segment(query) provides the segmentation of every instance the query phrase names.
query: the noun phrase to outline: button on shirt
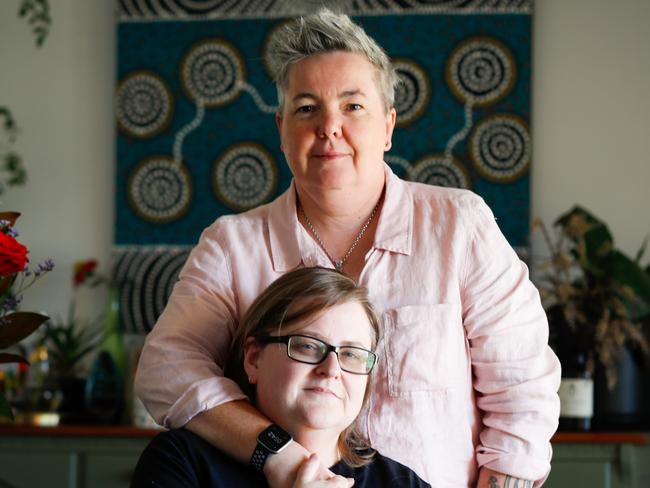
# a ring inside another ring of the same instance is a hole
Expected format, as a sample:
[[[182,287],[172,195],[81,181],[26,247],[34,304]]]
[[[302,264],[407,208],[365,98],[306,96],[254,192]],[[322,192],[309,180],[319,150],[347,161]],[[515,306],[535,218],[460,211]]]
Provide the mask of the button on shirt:
[[[501,233],[492,214],[481,198],[470,192],[401,181],[386,167],[385,198],[372,246],[359,279],[381,315],[381,337],[377,349],[379,361],[371,376],[372,395],[358,419],[373,448],[411,468],[434,487],[475,486],[479,466],[540,483],[549,473],[551,452],[549,440],[558,425],[560,365],[548,344],[548,325],[537,291],[528,278],[528,272]],[[327,256],[297,220],[294,184],[274,202],[239,215],[221,217],[205,230],[182,271],[166,308],[146,342],[136,376],[136,390],[156,420],[168,427],[181,427],[198,413],[229,401],[246,398],[235,383],[221,375],[233,333],[252,301],[275,279],[299,266],[332,266]]]

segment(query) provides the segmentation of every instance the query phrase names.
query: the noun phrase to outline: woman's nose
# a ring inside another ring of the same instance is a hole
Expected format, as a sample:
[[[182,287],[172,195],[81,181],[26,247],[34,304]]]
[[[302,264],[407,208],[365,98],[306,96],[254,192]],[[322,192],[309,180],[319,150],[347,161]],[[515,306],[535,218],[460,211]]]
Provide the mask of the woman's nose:
[[[333,351],[330,351],[325,358],[322,363],[319,364],[316,371],[318,374],[323,375],[329,377],[337,377],[341,374],[341,370],[337,354]]]
[[[323,139],[328,138],[337,138],[341,136],[342,129],[341,126],[342,125],[341,118],[338,114],[331,111],[324,110],[322,113],[318,129],[318,137]]]

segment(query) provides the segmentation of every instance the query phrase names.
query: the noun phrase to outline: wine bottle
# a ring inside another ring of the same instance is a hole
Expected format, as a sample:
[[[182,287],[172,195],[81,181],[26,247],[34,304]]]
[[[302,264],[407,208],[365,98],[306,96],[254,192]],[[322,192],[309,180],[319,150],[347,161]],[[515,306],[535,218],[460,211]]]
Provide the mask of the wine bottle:
[[[587,367],[587,355],[581,352],[575,352],[562,358],[562,376],[559,394],[561,405],[559,424],[559,431],[590,431],[593,414],[594,388],[593,378]]]

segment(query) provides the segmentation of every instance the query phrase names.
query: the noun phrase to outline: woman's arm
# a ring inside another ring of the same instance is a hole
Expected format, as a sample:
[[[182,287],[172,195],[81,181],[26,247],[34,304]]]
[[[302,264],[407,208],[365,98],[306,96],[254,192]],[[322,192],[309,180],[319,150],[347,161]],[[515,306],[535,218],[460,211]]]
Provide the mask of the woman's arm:
[[[272,423],[247,401],[233,401],[213,408],[198,415],[188,422],[186,428],[209,442],[223,452],[245,464],[249,462],[257,443],[257,435]],[[263,471],[271,488],[289,488],[294,485],[299,468],[309,457],[310,453],[297,442],[292,442],[281,453],[269,456],[264,466]],[[320,466],[315,472],[314,479],[328,479],[334,475],[324,467]]]
[[[471,355],[474,388],[478,407],[481,411],[483,427],[479,435],[480,444],[476,448],[478,465],[498,473],[509,473],[515,479],[533,480],[536,486],[540,485],[549,473],[551,453],[550,439],[556,429],[559,415],[559,398],[557,394],[560,377],[560,366],[557,358],[548,346],[548,322],[537,291],[529,279],[527,268],[518,258],[500,231],[490,210],[481,202],[473,201],[472,212],[465,222],[473,231],[474,237],[467,249],[467,264],[462,288],[463,318]],[[493,486],[504,486],[494,480]],[[489,484],[491,476],[484,481]]]
[[[477,488],[532,488],[534,482],[530,480],[525,480],[500,473],[494,471],[484,467],[480,472]]]

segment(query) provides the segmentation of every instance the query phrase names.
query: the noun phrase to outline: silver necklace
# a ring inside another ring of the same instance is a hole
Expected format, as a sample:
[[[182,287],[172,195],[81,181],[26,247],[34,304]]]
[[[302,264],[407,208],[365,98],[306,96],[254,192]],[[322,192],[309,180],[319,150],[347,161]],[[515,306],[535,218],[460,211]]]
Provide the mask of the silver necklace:
[[[380,201],[378,201],[367,220],[354,240],[350,247],[341,259],[337,260],[332,257],[306,213],[301,204],[300,209],[305,219],[307,225],[314,238],[334,265],[335,269],[340,272],[348,259],[361,240],[372,221],[379,207]]]

